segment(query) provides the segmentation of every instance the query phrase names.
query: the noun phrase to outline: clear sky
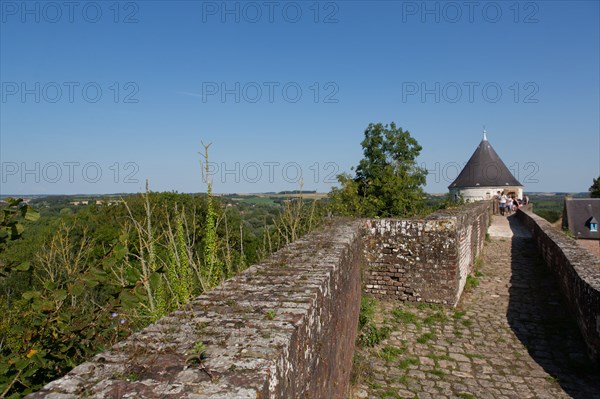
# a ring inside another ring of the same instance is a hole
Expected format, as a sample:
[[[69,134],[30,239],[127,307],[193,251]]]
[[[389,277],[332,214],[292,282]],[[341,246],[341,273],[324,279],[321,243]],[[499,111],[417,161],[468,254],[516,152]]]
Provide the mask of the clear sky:
[[[424,148],[418,160],[430,171],[426,192],[443,192],[478,145],[485,124],[491,144],[528,191],[586,191],[600,171],[600,31],[599,1],[470,2],[352,1],[259,1],[255,2],[169,1],[26,2],[0,1],[0,144],[1,170],[0,194],[138,192],[148,177],[151,190],[205,191],[200,166],[201,140],[212,145],[209,152],[215,192],[260,192],[298,189],[300,173],[306,190],[329,191],[337,173],[347,171],[361,159],[360,141],[369,122],[395,122],[414,136]]]

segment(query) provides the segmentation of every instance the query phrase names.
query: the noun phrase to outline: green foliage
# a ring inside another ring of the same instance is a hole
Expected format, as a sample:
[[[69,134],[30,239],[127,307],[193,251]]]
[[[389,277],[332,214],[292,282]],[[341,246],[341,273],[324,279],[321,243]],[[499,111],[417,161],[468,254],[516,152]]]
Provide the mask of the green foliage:
[[[392,310],[392,314],[395,320],[406,324],[417,324],[419,320],[418,319],[416,315],[410,312],[404,310],[400,308],[397,308]]]
[[[362,330],[359,335],[358,340],[358,345],[362,347],[373,347],[379,344],[380,342],[389,337],[391,331],[389,327],[384,326],[384,327],[379,328],[373,323],[368,323]]]
[[[359,331],[369,323],[373,320],[374,315],[375,311],[375,306],[376,302],[374,298],[363,296],[361,297],[361,302],[359,314],[359,321],[358,325]]]
[[[179,306],[187,303],[192,299],[193,285],[193,275],[190,263],[190,257],[188,251],[188,244],[185,235],[183,218],[186,216],[178,212],[175,216],[175,220],[174,235],[172,229],[166,230],[169,233],[167,250],[168,254],[168,259],[166,265],[166,271],[165,280],[169,287],[172,293],[174,302]],[[166,295],[164,291],[161,294],[162,298]]]
[[[483,259],[481,256],[477,256],[474,260],[473,271],[471,274],[467,275],[465,286],[465,291],[470,291],[479,286],[480,282],[479,277],[483,277],[483,273],[480,270],[483,264]]]
[[[25,292],[13,303],[3,302],[3,314],[8,316],[8,323],[0,325],[1,348],[3,359],[0,363],[0,391],[12,396],[25,394],[33,391],[49,380],[60,376],[95,353],[99,348],[115,343],[118,338],[130,333],[126,318],[115,319],[115,302],[109,291],[99,289],[99,285],[106,279],[107,275],[89,264],[90,242],[85,235],[80,241],[69,226],[63,225],[56,236],[47,244],[36,260],[38,266],[32,271],[33,289]]]
[[[473,275],[468,275],[466,281],[465,288],[467,291],[471,290],[475,288],[479,285],[479,279]]]
[[[430,325],[436,323],[445,323],[448,319],[444,312],[442,311],[436,311],[436,312],[429,315],[423,320],[424,324]]]
[[[276,316],[276,311],[272,309],[265,311],[265,319],[270,320],[274,320]]]
[[[458,197],[456,197],[450,193],[447,193],[444,197],[444,198],[438,206],[438,209],[451,209],[458,208],[462,206],[466,203],[462,195],[458,195]]]
[[[440,378],[445,378],[443,377],[447,374],[444,371],[436,367],[434,369],[430,371],[430,373]]]
[[[208,280],[213,287],[219,284],[223,277],[223,272],[217,260],[217,241],[215,221],[215,213],[213,207],[213,201],[211,193],[211,187],[209,182],[208,195],[208,204],[205,227],[205,253],[204,251],[206,268],[208,272]]]
[[[192,348],[189,355],[186,359],[186,365],[200,365],[206,357],[206,348],[205,344],[201,341],[197,341]]]
[[[205,277],[207,284],[211,286],[217,286],[226,276],[217,258],[218,250],[218,246],[215,221],[216,217],[213,205],[212,188],[212,184],[209,177],[209,154],[208,150],[211,144],[205,145],[203,143],[205,151],[203,155],[205,159],[205,174],[207,181],[207,207],[205,228],[204,247]]]
[[[344,173],[337,176],[338,181],[341,187],[339,188],[333,187],[329,195],[331,200],[330,205],[333,213],[338,215],[347,216],[362,216],[366,214],[365,199],[360,194],[360,183],[353,178],[350,174]]]
[[[405,352],[407,348],[400,348],[388,345],[388,346],[383,347],[378,353],[379,357],[381,357],[384,361],[389,362],[395,361],[399,355]]]
[[[530,202],[534,204],[533,208],[533,212],[539,216],[545,219],[551,223],[554,223],[561,219],[564,205],[564,196],[560,195],[551,196],[537,195],[529,195]]]
[[[600,176],[597,178],[593,178],[593,183],[588,190],[590,193],[590,197],[593,198],[600,198]]]
[[[562,216],[562,212],[560,211],[548,210],[542,209],[538,209],[534,208],[534,213],[535,213],[539,216],[547,220],[548,222],[553,223],[557,222]]]
[[[375,325],[373,318],[374,316],[376,303],[374,299],[364,296],[361,299],[361,305],[359,315],[357,346],[366,347],[373,347],[377,345],[382,341],[388,338],[391,332],[390,328],[386,326],[379,328]]]
[[[418,343],[423,344],[427,343],[428,341],[437,339],[436,335],[434,333],[428,332],[430,333],[425,333],[418,337],[417,340]]]
[[[416,160],[422,148],[409,132],[403,130],[392,122],[390,125],[376,124],[370,124],[365,131],[364,139],[361,143],[363,150],[363,157],[356,169],[356,173],[354,178],[347,174],[342,174],[337,177],[341,187],[332,189],[330,196],[332,209],[336,214],[353,216],[376,217],[399,216],[410,216],[415,215],[423,211],[423,203],[425,196],[422,187],[425,183],[426,170],[417,166]]]
[[[458,320],[465,316],[466,312],[457,310],[453,313],[453,319]]]
[[[401,399],[401,397],[399,393],[394,390],[390,389],[389,389],[381,393],[381,398],[384,399]]]
[[[0,209],[0,252],[3,251],[8,241],[19,239],[22,235],[25,228],[22,221],[35,221],[39,219],[39,212],[35,210],[27,204],[23,203],[23,199],[6,198],[7,206]]]
[[[396,366],[400,369],[406,369],[410,367],[412,365],[419,365],[420,363],[419,359],[414,357],[408,357],[399,361],[398,366]]]
[[[285,201],[281,212],[278,218],[273,222],[276,230],[276,237],[281,238],[288,244],[294,241],[301,236],[314,229],[314,227],[321,223],[323,219],[323,215],[322,208],[318,206],[318,200],[312,200],[309,206],[304,199],[303,193],[297,197]],[[278,243],[280,246],[282,243]]]

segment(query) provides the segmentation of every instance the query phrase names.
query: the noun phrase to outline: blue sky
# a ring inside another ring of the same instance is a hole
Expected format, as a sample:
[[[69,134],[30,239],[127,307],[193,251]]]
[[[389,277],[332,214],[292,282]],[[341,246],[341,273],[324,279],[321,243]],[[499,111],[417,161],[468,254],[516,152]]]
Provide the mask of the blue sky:
[[[475,2],[340,1],[210,2],[200,1],[64,2],[0,1],[0,147],[1,167],[0,194],[137,192],[143,190],[146,177],[152,190],[205,191],[200,166],[201,141],[212,144],[210,154],[215,192],[260,192],[299,189],[301,174],[307,190],[329,191],[337,173],[347,171],[360,160],[363,131],[370,122],[394,122],[414,135],[424,148],[418,161],[430,171],[426,192],[443,192],[478,145],[485,124],[491,144],[528,191],[585,191],[600,173],[600,128],[599,1]]]

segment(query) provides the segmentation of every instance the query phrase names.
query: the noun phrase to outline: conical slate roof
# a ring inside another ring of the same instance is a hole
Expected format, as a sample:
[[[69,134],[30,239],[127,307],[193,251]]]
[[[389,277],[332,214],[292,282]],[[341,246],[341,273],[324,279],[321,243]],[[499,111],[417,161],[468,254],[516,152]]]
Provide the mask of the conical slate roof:
[[[522,186],[520,182],[515,178],[500,158],[491,145],[485,136],[465,166],[456,179],[447,188],[480,187]]]

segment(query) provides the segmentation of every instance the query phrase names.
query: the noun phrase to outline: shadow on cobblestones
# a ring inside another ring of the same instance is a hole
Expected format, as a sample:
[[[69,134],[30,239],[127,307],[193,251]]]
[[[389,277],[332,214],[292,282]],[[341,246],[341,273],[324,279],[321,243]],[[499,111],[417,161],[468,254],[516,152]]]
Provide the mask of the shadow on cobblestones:
[[[555,278],[543,262],[532,239],[514,236],[512,240],[511,267],[512,271],[509,290],[509,304],[507,312],[507,319],[513,332],[527,349],[530,355],[549,375],[548,379],[552,379],[571,397],[579,399],[600,398],[600,371],[587,356],[585,345],[575,320],[564,302]],[[512,229],[518,228],[517,222],[512,218],[508,218]]]

